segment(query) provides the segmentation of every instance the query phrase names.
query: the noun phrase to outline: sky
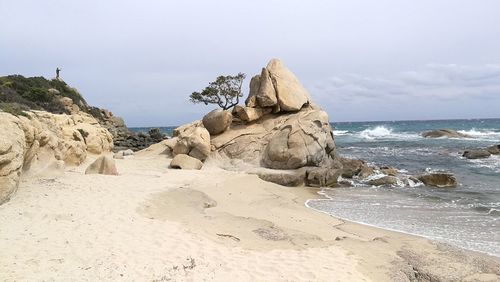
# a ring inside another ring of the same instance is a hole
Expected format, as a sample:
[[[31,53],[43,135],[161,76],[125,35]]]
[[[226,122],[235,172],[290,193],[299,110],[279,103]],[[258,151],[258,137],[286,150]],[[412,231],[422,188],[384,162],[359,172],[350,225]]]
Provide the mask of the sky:
[[[124,118],[128,126],[158,126],[179,125],[199,118],[216,106],[192,105],[187,97],[194,91],[200,91],[218,76],[243,72],[247,74],[246,84],[272,58],[279,58],[299,79],[310,94],[313,101],[326,110],[332,122],[345,121],[479,118],[500,118],[500,0],[421,0],[417,1],[397,0],[302,1],[286,0],[229,1],[107,0],[64,1],[46,0],[0,0],[0,75],[16,74],[54,78],[56,66],[62,68],[61,76],[68,84],[77,88],[89,104],[107,109]]]

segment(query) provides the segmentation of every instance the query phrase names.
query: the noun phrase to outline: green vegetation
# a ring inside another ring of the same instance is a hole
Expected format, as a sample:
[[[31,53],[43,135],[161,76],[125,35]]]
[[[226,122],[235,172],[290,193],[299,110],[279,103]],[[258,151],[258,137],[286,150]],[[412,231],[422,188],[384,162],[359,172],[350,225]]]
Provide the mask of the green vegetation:
[[[0,104],[2,104],[2,110],[7,109],[14,112],[19,113],[18,109],[29,110],[43,110],[54,113],[68,113],[64,106],[60,101],[60,97],[68,97],[76,104],[80,106],[84,111],[88,107],[86,102],[76,89],[70,87],[63,81],[54,79],[49,81],[43,77],[26,77],[19,75],[11,75],[0,77]]]
[[[231,108],[239,103],[239,98],[243,96],[241,92],[242,84],[245,77],[245,73],[239,73],[234,76],[219,76],[214,82],[210,82],[208,86],[200,92],[193,92],[190,96],[190,101],[194,103],[204,103],[205,105],[212,104],[216,104],[224,110],[230,109]]]
[[[16,116],[21,116],[30,117],[26,113],[25,111],[30,109],[25,106],[15,103],[0,103],[0,111],[6,112]]]

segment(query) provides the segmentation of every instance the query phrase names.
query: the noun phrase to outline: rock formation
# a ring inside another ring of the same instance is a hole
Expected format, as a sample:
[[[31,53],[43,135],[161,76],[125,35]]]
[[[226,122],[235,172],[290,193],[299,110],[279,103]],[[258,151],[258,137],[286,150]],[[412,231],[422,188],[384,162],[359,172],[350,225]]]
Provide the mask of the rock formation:
[[[16,191],[21,173],[36,174],[60,168],[62,164],[71,165],[79,165],[84,161],[88,153],[99,154],[110,151],[113,147],[112,137],[110,133],[99,124],[97,120],[88,114],[82,112],[78,114],[54,114],[42,111],[24,112],[24,116],[16,116],[0,111],[0,203],[6,201]]]
[[[426,138],[439,138],[443,137],[454,138],[470,138],[471,136],[461,133],[458,132],[454,130],[448,129],[437,129],[439,130],[435,130],[424,132],[421,135]]]
[[[287,69],[278,59],[272,59],[260,74],[253,77],[250,83],[250,91],[245,107],[236,106],[232,113],[221,111],[212,111],[204,117],[202,122],[197,122],[177,128],[173,134],[176,141],[172,151],[174,156],[180,154],[186,154],[202,161],[208,158],[212,160],[225,159],[219,165],[236,164],[252,167],[259,167],[284,170],[297,169],[304,167],[331,167],[335,156],[335,145],[327,113],[310,103],[309,95],[292,72]]]

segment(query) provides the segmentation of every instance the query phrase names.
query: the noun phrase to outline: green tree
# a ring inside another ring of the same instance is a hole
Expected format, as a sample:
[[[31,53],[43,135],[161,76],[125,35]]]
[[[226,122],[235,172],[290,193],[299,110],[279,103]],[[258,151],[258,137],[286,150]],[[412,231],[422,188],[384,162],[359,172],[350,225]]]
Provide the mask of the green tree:
[[[246,76],[244,73],[239,73],[234,76],[219,76],[214,82],[210,82],[208,86],[200,92],[193,92],[190,96],[190,101],[193,103],[204,103],[205,105],[212,104],[216,104],[224,110],[230,109],[239,103],[239,98],[243,96],[242,91],[242,83]]]

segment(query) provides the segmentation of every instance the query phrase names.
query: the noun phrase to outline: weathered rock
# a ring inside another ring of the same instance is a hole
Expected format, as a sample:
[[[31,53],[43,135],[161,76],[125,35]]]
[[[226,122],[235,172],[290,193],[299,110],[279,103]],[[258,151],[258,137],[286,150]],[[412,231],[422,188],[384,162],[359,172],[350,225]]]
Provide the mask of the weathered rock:
[[[453,187],[457,186],[457,182],[455,177],[451,174],[447,173],[429,173],[431,174],[426,174],[418,176],[417,177],[418,180],[422,181],[425,185],[429,186],[442,187]]]
[[[134,154],[133,150],[129,149],[123,151],[123,156],[130,156],[134,155]]]
[[[475,159],[486,158],[490,157],[491,153],[488,150],[484,149],[471,149],[473,150],[468,150],[464,152],[462,156],[468,159]]]
[[[271,107],[277,105],[278,103],[277,97],[274,85],[269,72],[267,68],[263,68],[260,77],[260,85],[259,90],[256,96],[257,103],[259,107]]]
[[[257,106],[257,96],[259,91],[260,85],[260,75],[256,75],[251,79],[249,87],[249,94],[246,100],[245,101],[245,106],[253,108]]]
[[[26,149],[26,144],[25,135],[15,117],[9,114],[4,113],[0,113],[0,192],[0,204],[1,204],[10,199],[11,196],[17,189],[23,165],[24,157],[24,153]]]
[[[96,159],[93,163],[89,165],[85,171],[85,174],[94,174],[113,175],[118,175],[118,173],[115,162],[113,159],[107,156],[100,156],[100,157]]]
[[[339,177],[343,171],[339,169],[321,168],[307,168],[307,180],[306,182],[307,186],[316,187],[331,187],[336,185]]]
[[[258,177],[265,181],[272,182],[284,186],[291,187],[295,187],[303,185],[306,175],[304,170],[267,170],[262,172],[258,173]]]
[[[175,156],[179,154],[185,154],[203,161],[207,158],[209,154],[211,149],[210,142],[210,136],[209,132],[205,128],[200,125],[202,124],[198,121],[193,123],[176,128],[173,133],[174,137],[177,137],[177,141],[173,149],[173,155]]]
[[[471,136],[457,132],[457,131],[449,129],[437,129],[439,130],[435,130],[424,132],[421,135],[426,138],[438,138],[442,137],[455,138],[470,138]]]
[[[172,160],[170,164],[171,169],[172,168],[177,168],[189,170],[199,170],[202,168],[203,164],[200,160],[189,156],[185,154],[177,154]]]
[[[361,169],[358,174],[359,177],[363,179],[368,177],[373,174],[375,173],[374,168],[366,165],[363,165]]]
[[[500,145],[495,145],[488,147],[486,150],[491,154],[500,154]]]
[[[398,170],[396,168],[388,166],[384,166],[386,167],[380,167],[380,172],[386,175],[392,176],[396,176],[398,172]]]
[[[237,117],[243,121],[250,122],[255,121],[259,119],[263,116],[267,114],[271,113],[272,109],[270,108],[255,108],[247,107],[235,106],[233,110],[233,114]]]
[[[382,176],[384,177],[373,179],[372,179],[366,182],[369,185],[376,186],[380,186],[384,185],[388,186],[397,184],[398,180],[396,177],[392,176]]]
[[[268,71],[275,89],[280,111],[299,111],[304,105],[308,104],[310,99],[308,93],[301,84],[294,74],[290,70],[286,68],[280,60],[276,59],[272,59],[268,64],[266,68]],[[262,81],[263,73],[261,76],[261,89],[262,87]]]
[[[202,120],[203,125],[208,131],[212,135],[216,135],[221,133],[228,129],[232,121],[232,115],[230,112],[221,110],[213,110],[204,116]]]
[[[354,159],[345,158],[341,157],[343,158],[339,158],[339,160],[342,164],[342,177],[349,178],[351,178],[359,174],[361,171],[366,165],[365,161]]]

